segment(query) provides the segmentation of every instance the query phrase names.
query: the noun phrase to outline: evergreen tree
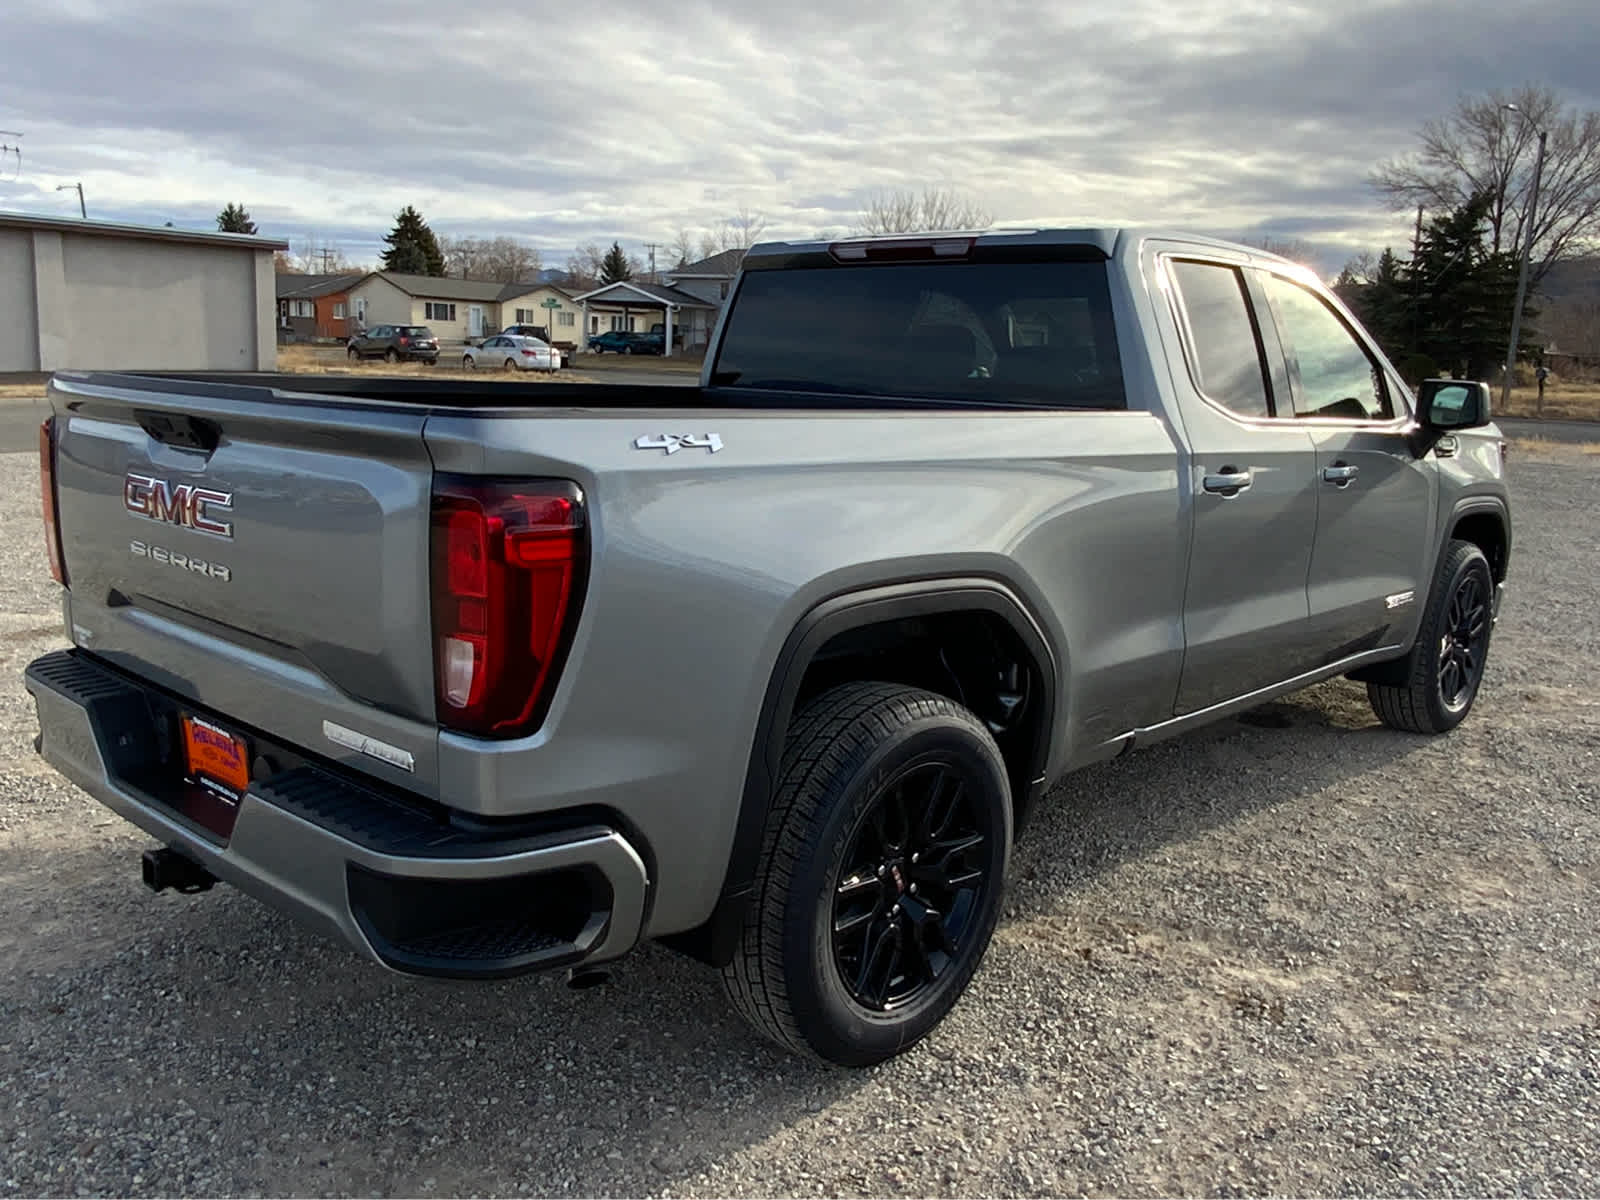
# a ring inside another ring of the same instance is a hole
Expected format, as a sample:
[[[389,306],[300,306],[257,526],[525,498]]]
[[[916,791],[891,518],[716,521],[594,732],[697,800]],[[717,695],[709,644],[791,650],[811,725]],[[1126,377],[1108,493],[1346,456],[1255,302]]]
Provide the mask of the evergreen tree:
[[[1347,270],[1333,287],[1411,383],[1446,370],[1458,377],[1488,380],[1503,359],[1514,300],[1519,261],[1515,252],[1493,250],[1488,218],[1489,198],[1483,194],[1428,221],[1418,242],[1414,259],[1407,262],[1386,248],[1375,269],[1365,272]],[[1537,311],[1525,304],[1521,351],[1539,344],[1531,322]]]
[[[246,209],[241,205],[229,202],[217,217],[217,228],[221,232],[255,235],[258,229]]]
[[[601,264],[600,281],[603,286],[631,279],[633,274],[630,263],[618,243],[614,241],[612,246],[607,252]]]
[[[441,277],[445,274],[445,260],[436,236],[418,212],[409,204],[397,214],[395,228],[383,239],[388,247],[381,256],[383,269],[399,273]]]
[[[1514,252],[1492,250],[1488,242],[1490,196],[1483,192],[1445,214],[1431,219],[1423,231],[1413,269],[1417,273],[1413,319],[1419,328],[1418,349],[1460,377],[1486,380],[1503,357],[1515,293],[1518,259]],[[1533,311],[1525,309],[1522,339],[1525,345],[1535,338],[1529,319]]]

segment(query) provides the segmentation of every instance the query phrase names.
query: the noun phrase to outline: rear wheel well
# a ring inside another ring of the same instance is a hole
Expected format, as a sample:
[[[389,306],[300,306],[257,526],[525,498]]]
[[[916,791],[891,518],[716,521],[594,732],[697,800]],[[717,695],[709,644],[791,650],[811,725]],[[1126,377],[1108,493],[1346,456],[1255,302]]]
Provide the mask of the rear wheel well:
[[[887,620],[844,630],[829,639],[809,662],[794,698],[794,714],[819,693],[845,682],[872,681],[903,683],[948,697],[972,711],[992,733],[1005,761],[1011,785],[1015,824],[1020,828],[1026,817],[1034,779],[1040,774],[1046,729],[1046,676],[1032,654],[1005,619],[990,611],[959,610]]]
[[[1505,526],[1499,514],[1494,512],[1482,511],[1466,514],[1458,519],[1452,529],[1450,536],[1452,540],[1463,540],[1477,545],[1488,560],[1492,576],[1496,582],[1502,582],[1506,579],[1508,549]]]
[[[1014,832],[1021,830],[1046,767],[1057,687],[1055,658],[1038,625],[1009,591],[987,580],[950,580],[931,587],[920,583],[895,584],[825,602],[797,624],[779,657],[763,703],[722,890],[714,910],[699,927],[659,938],[664,944],[712,965],[725,965],[736,951],[789,727],[804,705],[829,687],[860,680],[904,683],[947,696],[971,710],[990,730],[1002,754],[1011,788]]]

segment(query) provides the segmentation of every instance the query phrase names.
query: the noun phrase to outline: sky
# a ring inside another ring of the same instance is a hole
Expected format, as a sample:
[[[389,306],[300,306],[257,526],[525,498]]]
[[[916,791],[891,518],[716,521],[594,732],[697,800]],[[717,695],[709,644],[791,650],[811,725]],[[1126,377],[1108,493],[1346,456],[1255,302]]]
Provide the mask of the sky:
[[[282,0],[254,4],[167,0],[9,0],[0,10],[0,142],[22,148],[0,162],[0,210],[75,216],[80,180],[91,218],[209,228],[224,202],[243,202],[264,235],[337,244],[354,261],[372,263],[399,207],[414,204],[439,234],[518,237],[538,248],[546,266],[563,266],[576,246],[618,240],[631,252],[715,225],[742,209],[765,217],[769,238],[843,233],[875,192],[940,186],[965,192],[1005,225],[1152,224],[1232,238],[1298,240],[1330,274],[1354,253],[1408,241],[1411,216],[1386,211],[1366,181],[1375,163],[1410,150],[1420,121],[1447,112],[1459,96],[1530,83],[1551,87],[1581,109],[1600,109],[1593,0],[1316,0],[1118,0],[1117,4],[860,0],[533,1],[514,6]]]

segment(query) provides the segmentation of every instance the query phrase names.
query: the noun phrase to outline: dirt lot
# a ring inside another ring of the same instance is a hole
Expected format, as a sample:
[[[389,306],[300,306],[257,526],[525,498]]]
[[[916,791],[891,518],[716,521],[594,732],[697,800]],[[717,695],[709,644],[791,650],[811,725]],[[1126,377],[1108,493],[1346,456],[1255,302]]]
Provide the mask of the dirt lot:
[[[625,960],[607,987],[575,993],[551,977],[467,987],[393,979],[226,888],[193,899],[149,895],[137,879],[142,837],[48,772],[30,753],[34,717],[17,677],[29,657],[57,644],[55,604],[31,507],[0,514],[0,879],[0,1117],[0,1193],[1116,1194],[1594,1194],[1600,1191],[1600,940],[1595,901],[1600,875],[1600,639],[1595,620],[1600,460],[1576,450],[1521,446],[1512,459],[1517,524],[1513,585],[1477,713],[1454,736],[1430,741],[1377,729],[1358,687],[1341,681],[1070,779],[1023,840],[998,938],[968,997],[937,1035],[902,1059],[865,1073],[829,1071],[790,1060],[750,1036],[727,1014],[710,973],[657,948]],[[17,495],[37,494],[32,456],[4,455],[0,477]]]

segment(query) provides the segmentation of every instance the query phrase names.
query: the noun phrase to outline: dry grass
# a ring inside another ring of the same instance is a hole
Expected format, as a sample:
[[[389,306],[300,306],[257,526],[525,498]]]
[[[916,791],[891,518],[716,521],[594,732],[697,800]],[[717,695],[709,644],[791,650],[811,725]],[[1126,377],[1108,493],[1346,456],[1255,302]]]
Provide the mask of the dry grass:
[[[7,373],[0,376],[0,399],[29,398],[42,397],[45,393],[49,378],[49,373]]]
[[[1585,442],[1562,442],[1540,437],[1519,437],[1509,439],[1510,461],[1529,460],[1565,463],[1593,463],[1600,458],[1600,440]]]
[[[1538,415],[1551,419],[1600,421],[1600,385],[1588,383],[1559,383],[1547,385],[1542,412],[1538,410],[1537,391],[1536,387],[1513,387],[1508,404],[1501,404],[1498,387],[1492,389],[1495,415],[1526,418]]]

